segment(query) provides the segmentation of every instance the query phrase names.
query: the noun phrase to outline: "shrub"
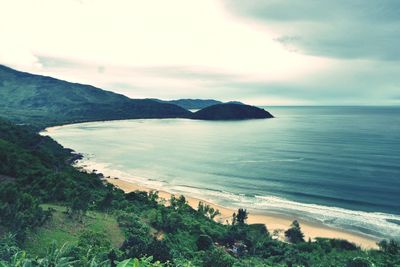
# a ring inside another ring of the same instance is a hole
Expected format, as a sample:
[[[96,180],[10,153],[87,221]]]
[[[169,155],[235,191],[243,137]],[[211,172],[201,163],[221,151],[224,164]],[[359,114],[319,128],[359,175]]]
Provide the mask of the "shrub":
[[[232,267],[236,260],[232,256],[227,253],[221,248],[216,248],[206,253],[203,259],[203,266],[208,267],[212,266],[225,267]]]
[[[213,242],[210,236],[206,235],[200,235],[196,243],[199,250],[208,250],[211,246],[212,248]]]
[[[90,255],[88,255],[89,257],[93,256],[93,257],[97,255],[97,256],[102,258],[106,258],[106,254],[110,251],[111,247],[111,244],[106,235],[102,233],[96,232],[89,230],[84,230],[80,235],[78,241],[78,246],[83,252],[90,251]]]
[[[367,259],[358,257],[352,259],[347,262],[346,267],[370,267],[374,266],[372,262]]]

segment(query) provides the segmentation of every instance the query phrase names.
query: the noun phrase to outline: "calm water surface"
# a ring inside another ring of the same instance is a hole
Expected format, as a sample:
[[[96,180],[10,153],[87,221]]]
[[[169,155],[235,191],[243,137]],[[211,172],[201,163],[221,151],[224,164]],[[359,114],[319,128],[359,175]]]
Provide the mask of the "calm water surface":
[[[108,174],[112,172],[123,178],[175,193],[187,193],[233,208],[244,207],[257,212],[280,213],[294,215],[306,219],[379,237],[400,237],[400,107],[268,107],[269,111],[275,115],[276,119],[221,122],[197,121],[183,119],[141,120],[84,123],[62,127],[50,132],[51,136],[63,145],[86,155],[83,164],[95,164],[96,168]]]

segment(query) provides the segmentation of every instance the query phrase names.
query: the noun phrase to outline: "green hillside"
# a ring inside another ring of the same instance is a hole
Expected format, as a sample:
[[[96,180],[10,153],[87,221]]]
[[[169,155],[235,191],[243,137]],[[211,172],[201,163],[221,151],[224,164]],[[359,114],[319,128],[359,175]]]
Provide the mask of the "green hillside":
[[[123,119],[146,118],[174,118],[178,117],[183,118],[188,117],[192,114],[184,109],[173,104],[163,103],[147,99],[131,99],[125,96],[107,91],[88,85],[68,82],[45,76],[31,74],[14,70],[0,64],[0,116],[8,118],[18,123],[27,123],[42,126],[84,121]]]
[[[89,232],[102,233],[106,239],[110,241],[111,247],[118,249],[123,244],[124,238],[124,234],[115,217],[109,214],[96,211],[88,211],[84,221],[80,221],[72,219],[68,216],[66,207],[55,205],[44,204],[40,206],[46,210],[52,210],[52,216],[44,224],[29,235],[23,243],[22,246],[27,252],[34,255],[45,256],[49,248],[55,243],[59,245],[66,243],[77,245],[81,235]]]

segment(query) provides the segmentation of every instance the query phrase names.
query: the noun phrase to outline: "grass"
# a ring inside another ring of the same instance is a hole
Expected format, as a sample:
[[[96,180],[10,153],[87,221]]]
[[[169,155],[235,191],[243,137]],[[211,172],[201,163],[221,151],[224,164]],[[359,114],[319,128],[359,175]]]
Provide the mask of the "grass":
[[[23,248],[30,254],[38,256],[43,256],[52,242],[56,242],[58,246],[60,246],[67,242],[75,245],[78,241],[79,235],[85,230],[104,233],[111,242],[113,247],[119,247],[125,239],[122,231],[119,227],[118,223],[113,216],[105,213],[95,212],[91,211],[87,213],[82,222],[77,221],[70,218],[65,214],[66,208],[61,206],[47,204],[41,206],[45,209],[51,208],[54,210],[52,218],[44,225],[28,235]]]

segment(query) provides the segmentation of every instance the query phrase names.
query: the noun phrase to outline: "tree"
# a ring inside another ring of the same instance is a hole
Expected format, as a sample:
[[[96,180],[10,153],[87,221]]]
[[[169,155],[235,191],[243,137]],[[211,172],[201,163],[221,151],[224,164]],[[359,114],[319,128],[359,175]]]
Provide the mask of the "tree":
[[[296,220],[295,219],[292,223],[290,228],[286,231],[285,230],[285,235],[289,242],[294,243],[294,244],[304,242],[304,234],[302,233],[300,225],[298,221]]]
[[[246,209],[239,208],[238,211],[236,218],[237,223],[241,224],[245,224],[246,221],[248,217],[248,213]]]
[[[39,205],[38,199],[27,193],[21,192],[21,190],[15,183],[9,182],[0,182],[0,225],[5,226],[10,231],[16,233],[16,238],[21,241],[25,235],[25,231],[28,227],[32,229],[43,224],[51,215],[51,213],[43,210]]]
[[[201,200],[198,205],[197,211],[204,216],[209,217],[207,218],[213,219],[217,216],[221,214],[219,210],[214,208],[207,204],[204,204]]]
[[[389,243],[387,240],[383,240],[379,242],[378,245],[381,251],[385,252],[383,253],[394,254],[400,254],[400,243],[399,243],[394,240],[390,240]]]
[[[158,202],[159,198],[159,192],[157,191],[152,190],[148,193],[148,197],[149,201],[150,201],[156,204]]]
[[[68,207],[69,209],[68,213],[72,218],[76,217],[78,220],[82,220],[82,219],[89,207],[89,203],[91,198],[91,195],[89,191],[82,188],[79,188],[78,190],[71,192],[70,193],[71,197],[70,198],[71,200]]]
[[[176,203],[178,208],[181,209],[187,206],[187,202],[185,197],[183,195],[179,195],[181,196],[178,198]]]
[[[215,208],[211,207],[208,213],[208,215],[210,219],[214,219],[216,216],[221,215],[220,211],[217,209],[213,209]]]
[[[112,202],[114,198],[113,192],[111,191],[112,190],[108,191],[104,197],[98,204],[99,209],[103,211],[106,211],[110,209],[112,205]]]
[[[207,235],[200,235],[196,243],[199,250],[208,250],[213,245],[213,241],[211,237]]]

